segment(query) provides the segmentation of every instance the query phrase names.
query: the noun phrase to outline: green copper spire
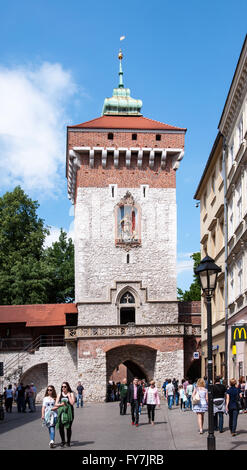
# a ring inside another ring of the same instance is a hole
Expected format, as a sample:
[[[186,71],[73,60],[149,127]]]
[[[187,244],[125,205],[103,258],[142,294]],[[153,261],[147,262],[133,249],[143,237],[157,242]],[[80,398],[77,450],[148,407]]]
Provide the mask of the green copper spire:
[[[119,64],[119,88],[124,88],[123,81],[123,76],[122,65],[122,61],[123,55],[121,49],[120,49],[118,57],[120,61]]]
[[[122,63],[123,56],[121,48],[118,55],[120,61],[119,68],[119,83],[118,88],[114,88],[113,92],[113,96],[104,100],[102,115],[131,115],[138,116],[142,115],[141,113],[142,101],[134,99],[130,97],[130,88],[124,88],[123,80],[123,76]]]

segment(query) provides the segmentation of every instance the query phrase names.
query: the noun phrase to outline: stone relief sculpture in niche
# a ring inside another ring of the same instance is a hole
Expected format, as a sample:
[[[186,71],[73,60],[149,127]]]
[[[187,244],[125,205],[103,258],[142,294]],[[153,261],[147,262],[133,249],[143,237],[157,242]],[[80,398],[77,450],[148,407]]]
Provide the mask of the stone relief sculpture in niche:
[[[115,217],[116,229],[116,245],[121,246],[136,246],[140,245],[141,241],[140,232],[140,210],[139,206],[135,204],[133,197],[129,191],[120,201],[116,207]]]

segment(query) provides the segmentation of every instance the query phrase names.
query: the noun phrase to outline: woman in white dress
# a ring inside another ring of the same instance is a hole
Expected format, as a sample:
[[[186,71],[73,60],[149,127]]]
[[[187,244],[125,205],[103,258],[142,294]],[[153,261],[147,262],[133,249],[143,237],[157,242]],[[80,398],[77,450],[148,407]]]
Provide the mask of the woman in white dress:
[[[55,429],[57,417],[57,408],[55,405],[56,400],[57,396],[56,391],[53,385],[49,385],[46,390],[44,399],[43,400],[42,411],[41,418],[48,428],[49,430],[50,440],[49,447],[53,449],[55,442]]]
[[[160,400],[158,392],[158,390],[155,385],[155,381],[151,379],[150,384],[150,386],[145,390],[144,399],[144,403],[147,404],[147,408],[148,414],[149,424],[155,425],[154,424],[155,409],[156,405],[160,405]]]
[[[198,422],[199,430],[200,434],[204,434],[203,433],[204,413],[208,410],[208,392],[205,386],[205,382],[203,378],[199,378],[197,382],[196,386],[193,392],[192,397],[193,412],[197,413]],[[193,403],[198,393],[199,399],[198,403]]]

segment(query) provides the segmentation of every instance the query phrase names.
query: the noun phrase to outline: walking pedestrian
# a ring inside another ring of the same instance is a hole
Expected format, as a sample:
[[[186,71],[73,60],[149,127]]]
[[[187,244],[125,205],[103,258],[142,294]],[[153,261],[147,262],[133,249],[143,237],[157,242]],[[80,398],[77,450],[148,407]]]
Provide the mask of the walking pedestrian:
[[[241,409],[240,407],[239,413],[243,413],[245,409],[245,402],[244,398],[245,392],[245,381],[244,376],[240,376],[238,386],[239,390],[241,394],[240,402],[241,404]]]
[[[27,390],[28,401],[29,407],[30,408],[29,412],[34,412],[35,410],[35,393],[32,382]]]
[[[232,378],[230,381],[230,386],[226,393],[226,410],[229,414],[229,428],[232,435],[232,436],[236,436],[236,432],[238,416],[240,407],[239,400],[240,402],[240,392],[239,387],[238,389],[236,385],[237,383],[236,379]]]
[[[23,412],[25,412],[25,386],[24,388],[22,381],[17,387],[17,407],[18,413]]]
[[[174,386],[171,381],[171,379],[168,379],[168,383],[166,387],[166,396],[168,400],[168,407],[171,411],[174,401]]]
[[[149,424],[150,424],[154,425],[155,411],[156,405],[160,405],[160,400],[157,387],[155,386],[155,382],[156,381],[152,380],[150,382],[150,386],[146,388],[143,402],[148,405],[147,406]]]
[[[83,406],[83,394],[84,388],[80,381],[78,382],[77,391],[77,395],[76,399],[77,403],[77,407],[78,409],[80,404],[82,408]]]
[[[120,382],[120,387],[119,391],[120,395],[120,415],[126,415],[127,405],[127,401],[128,389],[127,380],[125,377],[122,382],[121,384]]]
[[[245,379],[245,383],[244,398],[244,404],[245,402],[244,412],[247,413],[247,375]]]
[[[193,410],[197,415],[199,430],[200,434],[203,434],[203,430],[204,416],[205,413],[208,409],[208,392],[205,386],[205,382],[203,378],[199,378],[197,382],[196,386],[193,392],[192,397]]]
[[[181,385],[183,384],[179,385],[179,389],[180,405],[180,410],[183,411],[181,410],[185,411],[185,406],[187,399],[184,389],[183,385]]]
[[[106,400],[107,402],[111,402],[112,400],[112,381],[109,381],[107,385],[107,395]]]
[[[55,406],[58,408],[57,415],[58,413],[56,426],[59,430],[60,435],[61,439],[61,447],[64,447],[65,443],[65,428],[67,432],[67,445],[69,448],[71,443],[72,429],[72,425],[74,417],[74,410],[73,406],[75,402],[74,394],[73,393],[68,382],[63,382],[61,387],[61,391],[60,396],[57,397]]]
[[[33,401],[33,410],[36,411],[36,403],[37,389],[33,382],[30,385],[32,389],[33,393],[33,397],[32,395]]]
[[[138,384],[142,389],[142,399],[140,404],[139,405],[139,415],[141,415],[143,404],[144,404],[143,401],[144,396],[145,392],[145,383],[144,379],[142,380],[138,380]]]
[[[223,431],[223,427],[225,408],[225,399],[226,389],[225,385],[221,383],[221,379],[218,375],[215,380],[215,384],[212,387],[213,408],[214,416],[214,430],[217,431],[219,430],[220,433],[224,432]]]
[[[55,428],[57,420],[57,408],[55,405],[57,396],[56,391],[53,385],[49,385],[46,390],[42,406],[41,418],[47,427],[48,427],[50,439],[49,445],[50,449],[55,447]]]
[[[175,378],[174,377],[172,383],[174,387],[174,392],[175,404],[177,407],[179,403],[179,399],[178,384],[178,380]]]
[[[188,382],[189,382],[186,389],[186,396],[187,398],[186,403],[186,409],[188,409],[192,410],[192,402],[193,386],[192,382],[189,378]]]
[[[5,402],[6,412],[12,412],[12,407],[14,395],[12,387],[12,384],[10,384],[6,390],[5,395]]]
[[[166,380],[164,381],[162,387],[164,395],[164,398],[166,398],[166,388],[168,381],[168,379],[164,379]]]
[[[129,385],[127,402],[130,403],[131,407],[132,423],[132,425],[136,425],[137,428],[139,424],[139,407],[142,400],[143,395],[142,392],[142,387],[138,385],[138,378],[135,377],[133,380],[133,383]]]

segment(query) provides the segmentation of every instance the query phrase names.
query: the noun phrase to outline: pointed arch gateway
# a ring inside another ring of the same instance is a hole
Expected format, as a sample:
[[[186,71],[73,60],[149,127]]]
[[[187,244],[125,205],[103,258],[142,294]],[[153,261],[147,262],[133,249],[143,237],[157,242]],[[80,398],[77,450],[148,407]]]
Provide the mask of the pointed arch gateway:
[[[157,350],[147,346],[143,346],[132,344],[116,347],[109,350],[106,354],[106,376],[107,384],[111,379],[115,382],[121,381],[125,377],[128,383],[132,382],[134,375],[141,379],[144,379],[148,382],[155,377],[155,367],[157,354]]]

